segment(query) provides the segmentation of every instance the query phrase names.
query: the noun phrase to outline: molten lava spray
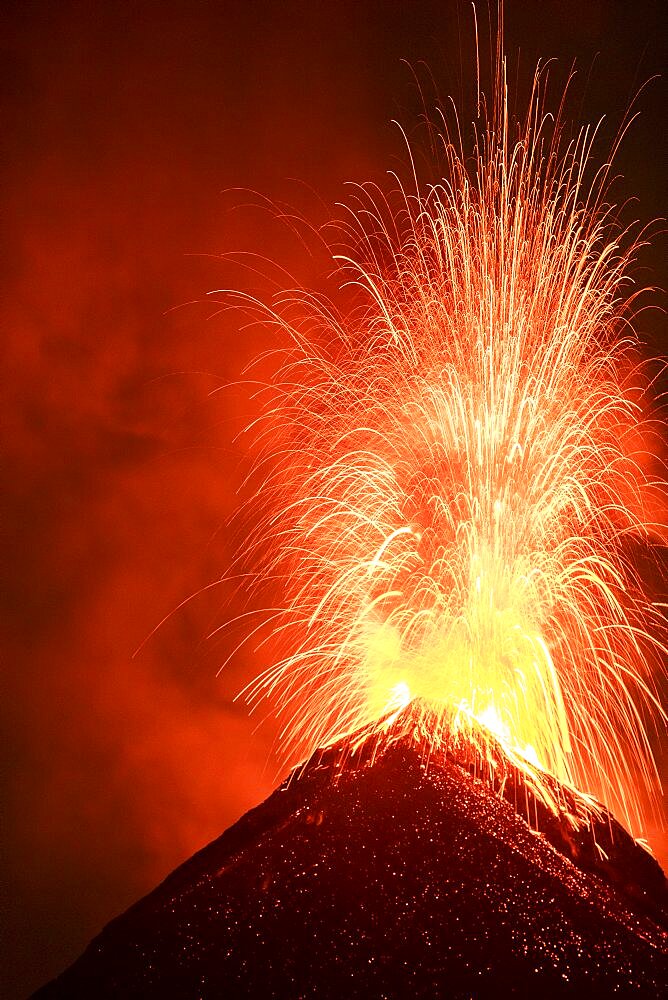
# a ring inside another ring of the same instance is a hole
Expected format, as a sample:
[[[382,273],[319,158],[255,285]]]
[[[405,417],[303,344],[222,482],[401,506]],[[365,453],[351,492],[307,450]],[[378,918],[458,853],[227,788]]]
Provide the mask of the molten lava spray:
[[[334,305],[304,291],[287,292],[261,308],[262,320],[274,322],[289,339],[277,376],[261,390],[262,414],[253,425],[252,509],[255,525],[245,537],[241,562],[262,580],[280,581],[285,603],[262,619],[285,641],[285,655],[247,689],[251,700],[270,695],[283,720],[283,746],[300,757],[419,698],[429,707],[434,742],[455,731],[500,742],[539,790],[544,772],[601,799],[639,835],[647,802],[657,790],[656,771],[646,730],[649,717],[665,720],[648,665],[650,646],[659,644],[662,617],[646,596],[627,555],[629,536],[649,537],[649,482],[638,461],[638,341],[631,322],[635,297],[628,274],[639,239],[621,231],[608,197],[610,165],[591,166],[596,127],[566,139],[562,116],[545,113],[545,72],[537,71],[526,118],[517,124],[508,112],[504,55],[497,47],[496,97],[491,106],[479,97],[473,156],[467,158],[456,128],[440,136],[443,181],[421,186],[415,174],[386,194],[373,185],[360,185],[346,230],[347,251],[333,254],[342,282],[355,288],[359,306],[342,317]]]

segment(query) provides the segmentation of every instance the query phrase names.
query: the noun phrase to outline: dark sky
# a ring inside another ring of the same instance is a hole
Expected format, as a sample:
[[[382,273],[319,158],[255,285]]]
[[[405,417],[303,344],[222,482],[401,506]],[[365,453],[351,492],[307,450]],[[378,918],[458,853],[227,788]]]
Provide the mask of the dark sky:
[[[224,573],[234,544],[226,525],[240,480],[241,447],[232,440],[251,410],[242,392],[211,394],[268,343],[262,331],[239,333],[239,319],[217,311],[205,294],[215,287],[255,287],[251,276],[220,254],[247,249],[281,261],[305,283],[323,283],[323,265],[265,211],[242,207],[250,198],[228,189],[249,188],[296,206],[317,224],[333,214],[346,180],[378,179],[403,151],[392,117],[411,125],[419,104],[405,60],[427,60],[441,95],[468,93],[473,76],[470,5],[462,2],[288,2],[34,3],[5,3],[2,48],[7,311],[3,326],[3,525],[7,538],[2,601],[4,695],[0,711],[8,762],[3,771],[5,885],[9,914],[3,951],[8,997],[21,996],[70,962],[103,924],[270,791],[278,776],[271,723],[259,728],[231,698],[258,669],[250,654],[216,677],[231,639],[206,637],[236,605],[229,587],[213,588],[178,611],[151,637],[152,629],[182,601]],[[538,57],[558,56],[557,76],[578,58],[575,115],[618,121],[641,82],[666,69],[668,14],[665,2],[550,0],[531,4],[507,3],[507,49],[526,77]],[[666,79],[653,82],[640,99],[641,114],[620,154],[621,192],[640,196],[636,212],[645,221],[667,213]],[[668,286],[665,235],[642,258],[642,281]],[[665,317],[646,313],[642,326],[655,351],[665,350]]]

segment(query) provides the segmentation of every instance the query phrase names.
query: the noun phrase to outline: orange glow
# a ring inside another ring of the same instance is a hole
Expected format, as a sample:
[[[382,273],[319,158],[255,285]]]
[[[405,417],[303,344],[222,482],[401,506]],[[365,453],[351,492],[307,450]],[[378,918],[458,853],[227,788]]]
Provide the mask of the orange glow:
[[[523,765],[536,783],[544,771],[602,800],[639,834],[646,804],[656,790],[656,772],[644,723],[650,714],[664,719],[648,665],[648,651],[662,631],[662,617],[646,598],[625,552],[626,538],[651,534],[647,499],[664,485],[649,482],[632,450],[641,416],[628,274],[634,241],[618,231],[605,194],[609,167],[591,168],[594,127],[565,142],[561,120],[545,114],[542,74],[538,73],[525,122],[514,125],[506,108],[505,66],[499,53],[498,99],[487,117],[482,100],[473,159],[446,134],[440,138],[445,169],[442,183],[424,188],[416,178],[386,194],[363,184],[345,230],[348,251],[334,254],[342,285],[354,289],[361,305],[345,316],[306,291],[286,293],[260,312],[289,337],[279,374],[264,390],[262,418],[254,424],[253,511],[263,516],[244,543],[243,562],[261,578],[281,580],[286,600],[272,620],[287,652],[247,690],[251,700],[270,696],[282,718],[285,752],[301,756],[418,698],[456,727],[484,727]]]

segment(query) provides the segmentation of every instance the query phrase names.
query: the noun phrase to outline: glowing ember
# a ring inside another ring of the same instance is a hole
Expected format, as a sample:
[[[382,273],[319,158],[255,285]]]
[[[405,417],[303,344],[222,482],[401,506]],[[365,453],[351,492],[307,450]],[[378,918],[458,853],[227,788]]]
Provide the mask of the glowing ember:
[[[566,144],[561,123],[544,112],[544,82],[538,72],[526,120],[515,126],[507,112],[504,59],[498,54],[498,98],[491,114],[481,116],[472,160],[445,135],[443,183],[420,190],[417,181],[388,195],[362,185],[348,231],[350,252],[335,255],[343,284],[355,286],[363,305],[342,319],[333,307],[302,291],[282,295],[269,315],[291,338],[280,372],[265,392],[263,416],[254,426],[253,512],[263,516],[244,544],[243,560],[263,580],[281,580],[286,604],[270,618],[287,654],[248,689],[251,700],[270,695],[285,721],[282,737],[287,752],[301,756],[420,698],[454,730],[483,727],[497,738],[538,784],[544,771],[599,797],[638,832],[656,774],[644,721],[649,710],[663,717],[647,664],[647,646],[656,641],[661,616],[645,597],[623,547],[629,536],[648,536],[647,483],[630,444],[637,439],[640,411],[629,375],[637,342],[629,322],[628,269],[636,247],[621,250],[612,207],[604,202],[609,166],[595,172],[590,163],[596,129],[586,129]]]

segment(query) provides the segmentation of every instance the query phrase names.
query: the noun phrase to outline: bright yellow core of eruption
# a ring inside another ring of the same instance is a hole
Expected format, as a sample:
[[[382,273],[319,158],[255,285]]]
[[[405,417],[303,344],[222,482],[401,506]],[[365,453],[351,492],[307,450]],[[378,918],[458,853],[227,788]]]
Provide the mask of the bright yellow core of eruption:
[[[415,653],[402,650],[400,630],[386,622],[378,625],[368,635],[365,667],[369,716],[378,718],[391,713],[396,714],[413,700],[422,700],[433,710],[447,712],[455,729],[463,728],[473,720],[492,733],[506,749],[538,768],[551,770],[566,779],[568,772],[568,759],[571,752],[568,722],[558,677],[547,646],[539,634],[522,628],[511,608],[495,608],[492,593],[487,593],[479,573],[474,578],[469,611],[434,645]],[[531,740],[540,740],[548,757],[541,759]],[[477,635],[475,654],[470,643],[471,630]]]
[[[447,714],[456,728],[474,721],[494,734],[515,755],[598,797],[639,833],[657,776],[644,723],[650,712],[661,716],[646,652],[663,627],[628,559],[628,537],[647,537],[646,482],[632,449],[641,416],[629,379],[637,344],[630,322],[627,273],[635,247],[621,250],[606,187],[608,168],[588,171],[595,129],[563,144],[559,121],[543,114],[540,77],[524,124],[511,123],[503,99],[479,130],[473,159],[441,137],[446,179],[439,185],[384,194],[362,185],[349,229],[350,254],[336,256],[342,283],[355,286],[362,305],[348,316],[307,292],[286,293],[260,312],[288,335],[281,369],[266,391],[263,415],[255,424],[253,528],[241,556],[262,581],[280,581],[285,603],[270,615],[273,632],[285,641],[285,656],[251,685],[250,698],[272,697],[284,722],[282,741],[287,754],[301,756],[419,698]]]

